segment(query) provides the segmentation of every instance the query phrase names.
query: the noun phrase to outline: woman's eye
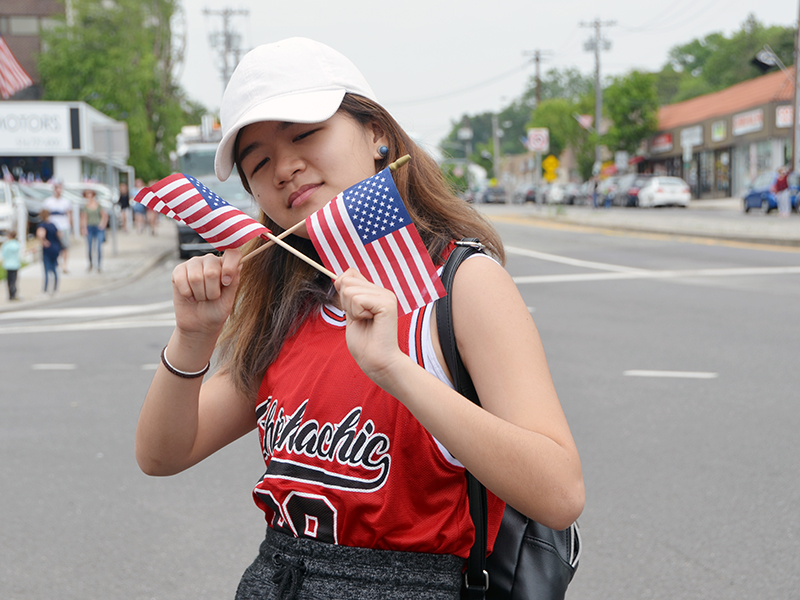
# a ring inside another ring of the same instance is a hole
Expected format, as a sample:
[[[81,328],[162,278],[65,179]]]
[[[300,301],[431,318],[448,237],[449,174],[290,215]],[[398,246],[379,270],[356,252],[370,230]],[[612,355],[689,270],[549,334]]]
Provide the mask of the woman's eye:
[[[262,159],[253,169],[251,173],[251,177],[255,174],[263,167],[268,163],[269,159],[267,156],[266,158]]]
[[[304,139],[315,133],[319,129],[314,129],[309,131],[308,131],[301,134],[295,137],[293,141],[299,141]]]

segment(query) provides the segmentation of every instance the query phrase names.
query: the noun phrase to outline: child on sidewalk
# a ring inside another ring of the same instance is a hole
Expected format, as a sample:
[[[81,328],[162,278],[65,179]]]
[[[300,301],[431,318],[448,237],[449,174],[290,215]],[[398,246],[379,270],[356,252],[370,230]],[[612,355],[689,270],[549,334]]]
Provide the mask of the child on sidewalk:
[[[8,239],[2,245],[1,254],[2,252],[2,263],[5,270],[9,294],[9,301],[18,301],[16,284],[18,271],[21,267],[21,247],[20,243],[16,238],[16,232],[11,230],[8,234]]]

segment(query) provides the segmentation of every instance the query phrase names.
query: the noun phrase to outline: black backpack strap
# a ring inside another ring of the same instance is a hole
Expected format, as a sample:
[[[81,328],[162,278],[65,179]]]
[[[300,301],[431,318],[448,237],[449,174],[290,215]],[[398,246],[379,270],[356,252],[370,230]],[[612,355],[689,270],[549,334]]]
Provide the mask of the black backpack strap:
[[[470,256],[483,250],[483,246],[474,238],[466,238],[458,242],[445,263],[441,279],[447,295],[437,300],[436,309],[437,325],[441,349],[457,391],[476,404],[480,405],[476,390],[458,352],[452,320],[451,290],[458,266]],[[464,589],[466,597],[470,600],[483,600],[489,585],[489,578],[485,568],[488,531],[487,520],[488,516],[486,488],[467,471],[467,485],[470,513],[475,529],[475,539],[468,558]]]

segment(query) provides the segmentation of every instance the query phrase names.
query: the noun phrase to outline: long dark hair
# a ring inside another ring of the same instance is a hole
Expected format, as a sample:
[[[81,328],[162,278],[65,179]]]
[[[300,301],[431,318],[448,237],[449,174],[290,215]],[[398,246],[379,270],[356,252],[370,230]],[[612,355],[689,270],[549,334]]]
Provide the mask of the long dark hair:
[[[235,305],[219,340],[218,355],[237,389],[245,395],[255,395],[268,366],[277,358],[284,341],[320,304],[331,300],[334,292],[330,279],[282,248],[272,247],[243,264]],[[407,153],[412,159],[393,174],[396,185],[434,263],[442,264],[447,249],[453,240],[465,237],[477,237],[502,264],[505,260],[503,246],[498,234],[486,219],[456,195],[443,177],[437,163],[416,145],[387,111],[375,102],[359,96],[346,94],[339,110],[365,127],[376,124],[388,137],[389,155],[375,162],[377,172]],[[286,241],[307,255],[318,258],[312,243],[304,238],[289,236]],[[284,230],[262,212],[261,221],[276,234]],[[244,249],[246,254],[265,244],[264,240],[256,239]],[[237,169],[244,188],[251,193],[248,181],[241,169]],[[238,137],[234,149],[234,156],[238,165],[239,143]]]

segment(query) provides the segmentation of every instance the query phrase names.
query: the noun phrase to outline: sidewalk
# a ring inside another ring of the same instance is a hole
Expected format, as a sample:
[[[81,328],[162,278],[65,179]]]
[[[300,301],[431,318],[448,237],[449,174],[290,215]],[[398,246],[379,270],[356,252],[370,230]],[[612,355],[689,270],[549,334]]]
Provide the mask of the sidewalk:
[[[19,271],[17,283],[19,302],[9,302],[6,280],[0,282],[0,312],[27,308],[57,300],[79,297],[128,282],[141,276],[164,258],[177,251],[177,240],[176,225],[170,220],[160,219],[156,235],[118,232],[115,237],[109,232],[102,249],[103,273],[88,272],[88,258],[85,238],[72,238],[69,252],[68,273],[59,273],[59,289],[55,296],[43,295],[44,270],[37,241],[28,241],[28,255],[25,260],[30,262]]]
[[[726,198],[718,200],[692,200],[688,209],[668,208],[645,209],[617,207],[594,209],[588,206],[516,204],[494,205],[480,204],[476,206],[489,217],[505,217],[538,220],[617,230],[708,238],[750,243],[800,247],[800,216],[794,213],[787,218],[780,218],[775,211],[767,215],[752,210],[747,214],[743,214],[741,198]]]

